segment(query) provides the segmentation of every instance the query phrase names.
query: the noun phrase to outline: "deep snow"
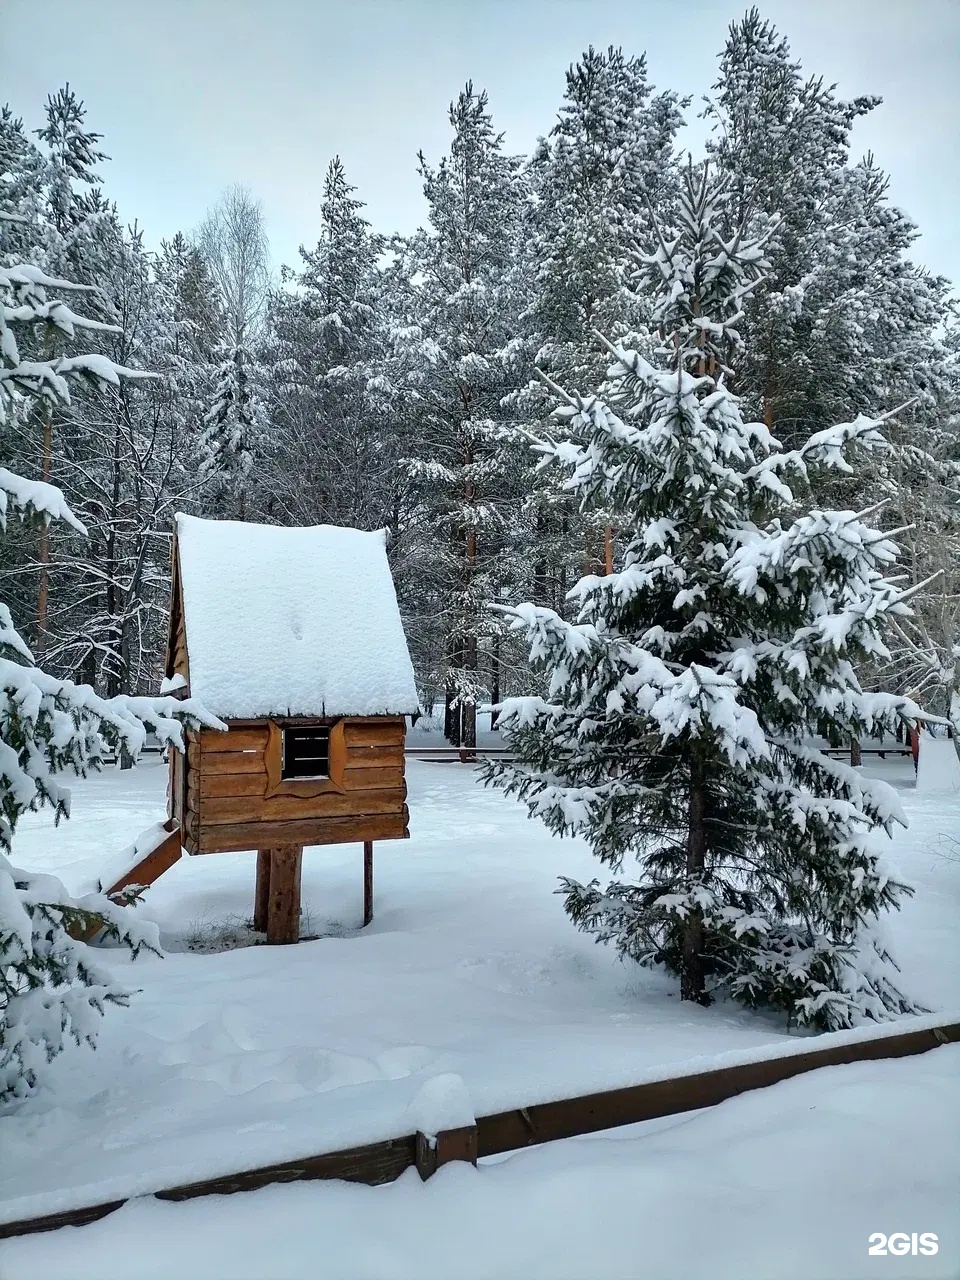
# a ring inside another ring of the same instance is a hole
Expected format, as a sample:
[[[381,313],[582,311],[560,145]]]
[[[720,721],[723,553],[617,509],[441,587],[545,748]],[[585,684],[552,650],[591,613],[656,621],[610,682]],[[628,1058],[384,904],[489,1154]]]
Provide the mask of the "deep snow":
[[[128,1009],[108,1012],[97,1052],[71,1049],[51,1067],[51,1089],[1,1120],[0,1219],[27,1216],[409,1131],[409,1109],[431,1075],[459,1075],[476,1113],[713,1065],[718,1055],[779,1051],[797,1043],[778,1022],[723,1005],[706,1010],[680,1005],[670,980],[625,966],[572,928],[553,895],[558,873],[589,876],[597,870],[581,842],[555,840],[503,795],[482,789],[468,766],[409,762],[412,839],[376,846],[376,920],[360,933],[361,863],[358,849],[340,846],[309,850],[304,859],[305,932],[326,935],[294,948],[251,947],[208,955],[186,950],[188,940],[206,942],[251,913],[254,873],[252,854],[227,854],[185,859],[156,883],[141,910],[159,923],[169,954],[132,963],[119,951],[109,958],[126,981],[143,989]],[[960,832],[960,800],[914,793],[909,760],[880,763],[883,775],[902,784],[912,827],[892,844],[889,859],[919,892],[887,926],[906,990],[936,1010],[960,1011],[957,923],[960,900],[960,859],[950,857],[949,834]],[[70,888],[87,880],[162,813],[165,770],[155,758],[131,772],[110,771],[77,786],[72,820],[55,830],[46,814],[27,817],[18,839],[17,860],[37,870],[57,870]]]
[[[371,1188],[343,1183],[302,1183],[229,1197],[209,1197],[178,1204],[147,1199],[127,1206],[99,1224],[0,1243],[3,1280],[168,1280],[171,1276],[220,1280],[574,1280],[953,1280],[960,1274],[960,1152],[957,1104],[960,1046],[952,1045],[912,1059],[829,1068],[687,1115],[517,1153],[474,1168],[449,1165],[424,1185],[413,1170],[387,1187]],[[869,1257],[868,1238],[877,1231],[937,1234],[936,1256]]]

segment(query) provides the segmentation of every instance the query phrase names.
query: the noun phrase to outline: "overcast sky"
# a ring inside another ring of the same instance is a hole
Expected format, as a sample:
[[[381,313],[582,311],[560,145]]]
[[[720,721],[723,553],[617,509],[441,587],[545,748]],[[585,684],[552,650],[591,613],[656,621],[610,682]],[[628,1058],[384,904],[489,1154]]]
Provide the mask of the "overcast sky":
[[[423,221],[425,208],[416,171],[417,150],[436,160],[448,146],[447,106],[468,78],[488,90],[495,121],[513,151],[526,152],[551,126],[563,93],[565,69],[587,45],[621,45],[629,54],[646,51],[654,85],[700,96],[710,90],[727,26],[746,6],[731,0],[291,0],[0,0],[0,96],[35,127],[47,95],[68,80],[87,103],[89,126],[104,134],[106,189],[126,219],[138,218],[150,242],[194,227],[225,185],[244,182],[264,204],[275,262],[294,262],[298,243],[314,243],[323,175],[329,159],[339,152],[377,230],[408,232]],[[891,178],[892,196],[921,227],[916,256],[932,269],[960,280],[957,155],[960,106],[960,0],[766,0],[760,10],[777,23],[806,70],[837,82],[844,97],[869,92],[882,94],[885,103],[855,128],[854,152],[872,151]],[[687,144],[696,149],[704,134],[691,109]]]

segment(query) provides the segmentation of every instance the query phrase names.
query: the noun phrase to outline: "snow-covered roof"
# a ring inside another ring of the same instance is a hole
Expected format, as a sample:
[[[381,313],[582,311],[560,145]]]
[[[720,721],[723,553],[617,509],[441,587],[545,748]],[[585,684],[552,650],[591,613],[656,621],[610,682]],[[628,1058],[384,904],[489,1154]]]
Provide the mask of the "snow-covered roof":
[[[330,526],[288,528],[230,521],[207,520],[178,513],[176,527],[191,696],[219,717],[238,719],[274,715],[334,716],[343,715],[412,714],[418,709],[418,695],[387,557],[385,533]]]

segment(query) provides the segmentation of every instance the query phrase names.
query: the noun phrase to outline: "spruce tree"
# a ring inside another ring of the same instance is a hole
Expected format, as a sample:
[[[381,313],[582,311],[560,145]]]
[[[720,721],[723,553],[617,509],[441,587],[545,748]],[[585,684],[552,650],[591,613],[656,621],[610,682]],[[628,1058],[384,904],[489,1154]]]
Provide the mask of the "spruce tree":
[[[263,433],[263,415],[255,383],[256,369],[249,351],[244,345],[221,349],[221,362],[216,372],[210,407],[204,416],[199,445],[200,461],[199,474],[209,487],[215,502],[224,512],[243,520],[247,513],[247,493],[249,478],[253,469],[256,447]]]
[[[742,342],[738,330],[745,302],[761,285],[765,248],[731,212],[731,194],[705,170],[687,169],[677,226],[642,261],[655,302],[652,322],[664,339],[660,368],[623,346],[610,347],[614,362],[597,396],[562,396],[560,440],[542,440],[539,451],[562,466],[584,509],[609,504],[629,535],[621,566],[612,575],[583,577],[571,593],[576,620],[530,604],[506,611],[512,626],[526,634],[543,695],[506,702],[502,722],[520,762],[489,766],[488,778],[521,798],[555,833],[581,833],[616,878],[605,886],[561,880],[566,909],[577,925],[629,957],[678,974],[682,999],[704,1002],[723,992],[746,1005],[778,1008],[801,1024],[833,1029],[915,1008],[892,981],[888,957],[871,926],[910,891],[885,868],[872,843],[873,832],[904,821],[895,791],[809,745],[823,735],[835,743],[893,728],[906,703],[896,697],[862,692],[856,666],[884,655],[884,623],[909,612],[901,590],[885,577],[897,549],[861,512],[802,509],[811,474],[819,467],[847,469],[850,449],[880,443],[878,422],[860,418],[816,434],[794,451],[782,451],[763,423],[747,422],[725,382]]]

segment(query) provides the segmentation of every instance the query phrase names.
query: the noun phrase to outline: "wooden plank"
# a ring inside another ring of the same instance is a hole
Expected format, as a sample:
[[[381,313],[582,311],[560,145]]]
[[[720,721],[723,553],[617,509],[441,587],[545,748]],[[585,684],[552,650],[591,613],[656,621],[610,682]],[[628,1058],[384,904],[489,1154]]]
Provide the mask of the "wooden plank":
[[[229,753],[252,750],[262,752],[266,749],[268,738],[267,724],[261,727],[236,729],[231,729],[226,732],[205,729],[200,731],[200,744],[203,755]]]
[[[264,797],[267,776],[262,771],[245,773],[207,773],[199,780],[191,776],[188,792],[191,802],[195,805],[200,798],[248,797]],[[351,768],[347,777],[345,791],[372,790],[402,790],[404,783],[404,774],[401,766],[368,768]],[[308,788],[304,788],[304,794],[309,794]]]
[[[257,855],[256,878],[253,923],[254,929],[259,932],[266,932],[270,886],[271,853],[269,849],[258,849]]]
[[[181,831],[177,825],[164,840],[125,874],[104,890],[109,895],[114,894],[132,884],[148,886],[178,861],[181,856]]]
[[[405,780],[402,765],[389,767],[351,767],[345,774],[345,788],[347,792],[362,790],[405,790]]]
[[[282,794],[266,798],[246,796],[204,798],[201,811],[203,826],[267,821],[277,822],[335,817],[366,816],[399,812],[403,807],[405,796],[403,788],[387,790],[367,790],[342,793],[333,790],[307,798]]]
[[[382,721],[366,721],[345,720],[344,725],[344,736],[348,751],[354,746],[379,746],[402,745],[404,741],[405,727],[402,721],[386,719]]]
[[[264,753],[256,750],[237,752],[212,752],[205,750],[202,755],[202,773],[205,777],[211,774],[227,774],[258,773],[266,780]],[[200,758],[200,753],[195,750],[188,758],[188,767],[193,767],[193,762]]]
[[[338,843],[358,843],[368,840],[398,839],[409,837],[407,809],[405,805],[401,812],[381,815],[275,822],[231,824],[198,827],[194,835],[197,854],[251,850],[285,844],[319,845]]]
[[[346,754],[345,765],[345,774],[353,769],[389,766],[402,768],[404,763],[404,752],[401,742],[396,744],[367,746],[359,745],[349,746]],[[349,787],[350,783],[348,778],[345,783]]]
[[[201,798],[245,797],[264,797],[267,782],[266,775],[262,770],[258,772],[232,773],[205,773],[200,780],[191,778],[188,793],[190,800],[194,803]]]
[[[531,1106],[478,1119],[480,1158],[528,1146],[712,1106],[745,1092],[762,1088],[821,1067],[920,1054],[943,1043],[960,1041],[960,1021],[934,1030],[923,1030],[824,1048],[687,1076]]]
[[[6,1239],[56,1230],[68,1226],[81,1226],[100,1220],[122,1207],[127,1201],[122,1199],[76,1209],[67,1210],[30,1219],[20,1220],[0,1224],[0,1239]]]
[[[411,1135],[349,1149],[266,1166],[156,1191],[156,1198],[177,1202],[208,1195],[225,1195],[260,1189],[267,1186],[305,1180],[344,1180],[370,1185],[382,1185],[393,1181],[415,1164],[416,1137]],[[10,1223],[0,1223],[0,1239],[76,1226],[99,1220],[122,1207],[126,1200],[117,1200]]]
[[[299,941],[301,891],[302,847],[298,845],[284,845],[270,849],[270,868],[266,926],[267,942],[274,945],[295,943]]]
[[[268,1185],[304,1180],[331,1179],[351,1181],[371,1185],[381,1185],[393,1181],[415,1163],[415,1136],[409,1135],[365,1146],[265,1167],[198,1183],[189,1184],[156,1193],[157,1198],[178,1201],[209,1194],[229,1194],[262,1188]]]

